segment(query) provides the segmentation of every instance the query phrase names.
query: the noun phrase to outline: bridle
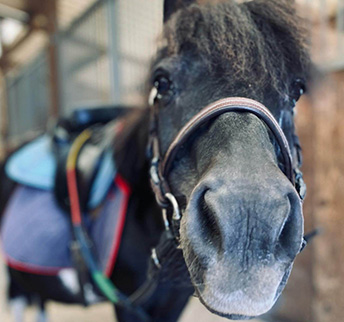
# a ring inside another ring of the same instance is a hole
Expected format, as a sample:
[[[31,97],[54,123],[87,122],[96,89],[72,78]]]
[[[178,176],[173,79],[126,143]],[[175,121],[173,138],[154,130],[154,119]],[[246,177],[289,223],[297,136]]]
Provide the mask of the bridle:
[[[248,98],[236,97],[230,97],[219,100],[208,105],[188,121],[180,130],[168,148],[164,156],[161,155],[159,138],[158,133],[158,105],[154,101],[155,92],[153,88],[150,98],[151,112],[151,125],[150,129],[148,149],[151,160],[150,175],[151,184],[157,201],[163,212],[163,218],[166,230],[170,229],[170,223],[167,214],[168,209],[172,209],[173,213],[172,217],[173,223],[172,225],[178,229],[181,218],[181,211],[176,198],[171,191],[167,178],[171,171],[173,163],[178,153],[187,140],[203,125],[213,119],[225,113],[234,112],[244,112],[253,114],[259,118],[269,129],[273,135],[280,149],[283,160],[284,167],[283,172],[293,185],[297,191],[301,202],[304,198],[305,194],[305,186],[299,166],[301,165],[301,159],[300,146],[297,139],[294,147],[297,149],[297,164],[293,168],[293,162],[289,145],[286,137],[282,129],[267,107],[257,101]],[[174,234],[178,237],[178,233],[174,228]]]
[[[154,87],[150,96],[151,114],[151,120],[148,145],[147,151],[151,160],[150,175],[151,184],[157,201],[162,210],[163,219],[165,227],[158,244],[153,250],[150,258],[147,279],[144,284],[129,297],[121,293],[106,277],[102,276],[97,268],[97,262],[89,248],[87,235],[81,228],[81,216],[78,209],[79,205],[78,195],[71,198],[76,206],[77,212],[71,211],[72,218],[76,215],[76,224],[73,226],[76,234],[80,237],[79,242],[82,248],[83,258],[91,261],[88,265],[89,270],[94,276],[95,281],[102,291],[108,299],[117,305],[122,306],[133,312],[140,320],[149,321],[147,313],[142,309],[142,305],[150,298],[160,281],[166,279],[170,281],[176,278],[182,281],[188,280],[188,273],[179,244],[179,230],[182,213],[179,205],[168,184],[167,177],[170,173],[174,162],[178,153],[186,142],[200,127],[216,117],[229,112],[246,112],[256,115],[271,131],[279,147],[283,158],[284,168],[284,173],[296,189],[301,200],[303,200],[305,192],[305,187],[299,167],[301,163],[300,145],[297,137],[294,133],[294,142],[297,154],[297,164],[294,168],[288,142],[280,126],[268,109],[262,104],[252,99],[236,97],[224,98],[208,105],[188,121],[179,132],[168,148],[164,156],[161,155],[158,131],[158,104],[155,104],[156,88]],[[70,181],[69,189],[77,191],[75,173],[75,168],[78,152],[90,136],[89,130],[84,130],[75,141],[68,156],[67,170]],[[172,210],[172,223],[168,216],[168,212]],[[183,264],[178,267],[178,263]],[[303,247],[306,245],[304,240]]]

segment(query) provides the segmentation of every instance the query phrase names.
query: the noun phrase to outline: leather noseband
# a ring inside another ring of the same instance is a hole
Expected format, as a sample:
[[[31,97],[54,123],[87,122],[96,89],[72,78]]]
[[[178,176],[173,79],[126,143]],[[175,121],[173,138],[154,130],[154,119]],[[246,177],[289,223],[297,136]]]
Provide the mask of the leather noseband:
[[[284,173],[293,185],[295,185],[293,166],[292,159],[288,142],[281,128],[267,107],[260,103],[252,99],[237,97],[229,97],[217,101],[208,105],[188,121],[179,132],[170,145],[164,157],[161,157],[158,137],[157,124],[157,111],[153,109],[153,117],[150,135],[149,149],[151,152],[151,168],[150,172],[152,187],[159,205],[163,208],[168,207],[171,203],[171,198],[172,194],[166,179],[171,170],[174,161],[178,152],[191,135],[202,125],[220,115],[230,112],[245,112],[254,114],[265,123],[273,134],[280,148],[284,163]]]
[[[174,160],[181,146],[185,143],[192,133],[193,133],[202,125],[214,118],[222,114],[229,112],[248,112],[254,114],[266,124],[274,135],[281,149],[285,165],[285,174],[294,185],[294,180],[291,155],[288,142],[282,130],[272,114],[265,106],[258,102],[247,98],[234,97],[232,98],[225,98],[210,104],[193,117],[180,131],[169,147],[162,164],[162,176],[167,176],[172,166]]]

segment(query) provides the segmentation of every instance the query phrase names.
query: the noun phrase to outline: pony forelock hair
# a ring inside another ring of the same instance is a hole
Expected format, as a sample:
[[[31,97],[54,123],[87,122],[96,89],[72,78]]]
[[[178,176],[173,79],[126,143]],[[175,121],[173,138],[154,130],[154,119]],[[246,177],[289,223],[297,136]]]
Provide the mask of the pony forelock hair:
[[[271,87],[282,95],[288,95],[289,85],[288,81],[295,77],[307,79],[309,75],[310,63],[308,37],[305,26],[297,15],[293,0],[261,0],[247,1],[239,3],[232,0],[203,1],[206,4],[195,3],[176,12],[165,25],[163,36],[167,45],[165,52],[169,55],[178,55],[186,51],[191,51],[200,56],[210,72],[217,73],[219,77],[227,83],[234,80],[245,85],[242,95],[257,96],[257,92],[252,94],[253,88],[263,88]]]

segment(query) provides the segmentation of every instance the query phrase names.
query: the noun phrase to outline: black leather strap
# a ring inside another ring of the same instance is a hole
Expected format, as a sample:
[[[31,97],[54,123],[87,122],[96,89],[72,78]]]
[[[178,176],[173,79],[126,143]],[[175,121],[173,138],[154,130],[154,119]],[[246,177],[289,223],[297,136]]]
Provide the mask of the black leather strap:
[[[177,154],[181,147],[196,130],[202,125],[214,118],[225,113],[232,112],[246,112],[254,114],[266,124],[273,134],[280,148],[283,158],[285,168],[284,172],[292,184],[295,185],[293,166],[292,159],[288,142],[281,128],[267,107],[260,103],[252,99],[237,97],[229,97],[217,101],[208,105],[192,118],[179,132],[172,142],[163,158],[160,153],[157,127],[157,113],[154,106],[152,113],[152,128],[150,136],[151,165],[151,170],[150,172],[152,187],[159,205],[165,208],[169,206],[169,203],[165,196],[170,190],[167,179]]]
[[[294,185],[292,161],[289,145],[287,140],[283,132],[274,117],[264,105],[256,101],[246,98],[234,97],[232,98],[228,98],[222,99],[211,104],[206,107],[192,118],[180,131],[169,147],[162,164],[162,176],[167,176],[171,168],[174,159],[180,148],[190,136],[192,134],[202,125],[215,117],[228,112],[248,112],[254,114],[264,122],[269,128],[275,137],[276,140],[280,147],[283,156],[285,167],[285,174]]]

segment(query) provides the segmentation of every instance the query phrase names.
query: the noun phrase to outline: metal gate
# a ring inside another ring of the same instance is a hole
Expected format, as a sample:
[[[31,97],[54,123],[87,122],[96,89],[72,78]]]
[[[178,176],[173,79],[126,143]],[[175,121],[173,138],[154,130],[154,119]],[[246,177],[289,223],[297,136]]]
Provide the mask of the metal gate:
[[[87,0],[90,5],[66,30],[60,30],[54,38],[58,51],[59,61],[58,65],[60,114],[65,114],[76,108],[88,105],[101,105],[118,103],[139,106],[145,104],[145,83],[151,59],[155,52],[157,39],[162,29],[163,0],[99,0],[91,2]],[[15,143],[25,140],[26,136],[44,130],[48,120],[49,94],[48,82],[49,70],[45,50],[30,63],[22,68],[19,74],[6,77],[8,104],[8,127],[7,140]],[[309,19],[314,33],[312,40],[314,57],[320,67],[327,70],[344,69],[344,0],[296,0]]]
[[[45,53],[40,53],[31,64],[21,69],[20,73],[13,76],[6,76],[7,105],[7,111],[6,115],[7,121],[7,129],[6,133],[8,144],[14,146],[36,135],[40,132],[44,130],[48,119],[49,94],[48,81],[49,72]]]
[[[139,0],[103,0],[95,3],[79,18],[75,21],[67,31],[60,34],[58,43],[60,62],[60,75],[61,103],[63,112],[86,105],[95,104],[100,105],[118,103],[133,105],[142,105],[144,95],[144,86],[152,55],[154,55],[156,46],[155,42],[162,27],[162,1],[158,0],[143,1]]]
[[[116,104],[139,105],[144,104],[144,86],[152,55],[155,53],[156,41],[162,26],[162,0],[155,0],[146,1],[138,0],[98,0],[93,2],[80,17],[76,18],[65,30],[60,30],[54,39],[58,52],[58,65],[60,114],[66,114],[76,108],[92,105]],[[22,67],[19,73],[11,76],[6,76],[7,106],[7,131],[5,139],[12,146],[28,139],[33,135],[45,129],[49,115],[49,91],[48,84],[49,70],[45,49],[33,61]]]

